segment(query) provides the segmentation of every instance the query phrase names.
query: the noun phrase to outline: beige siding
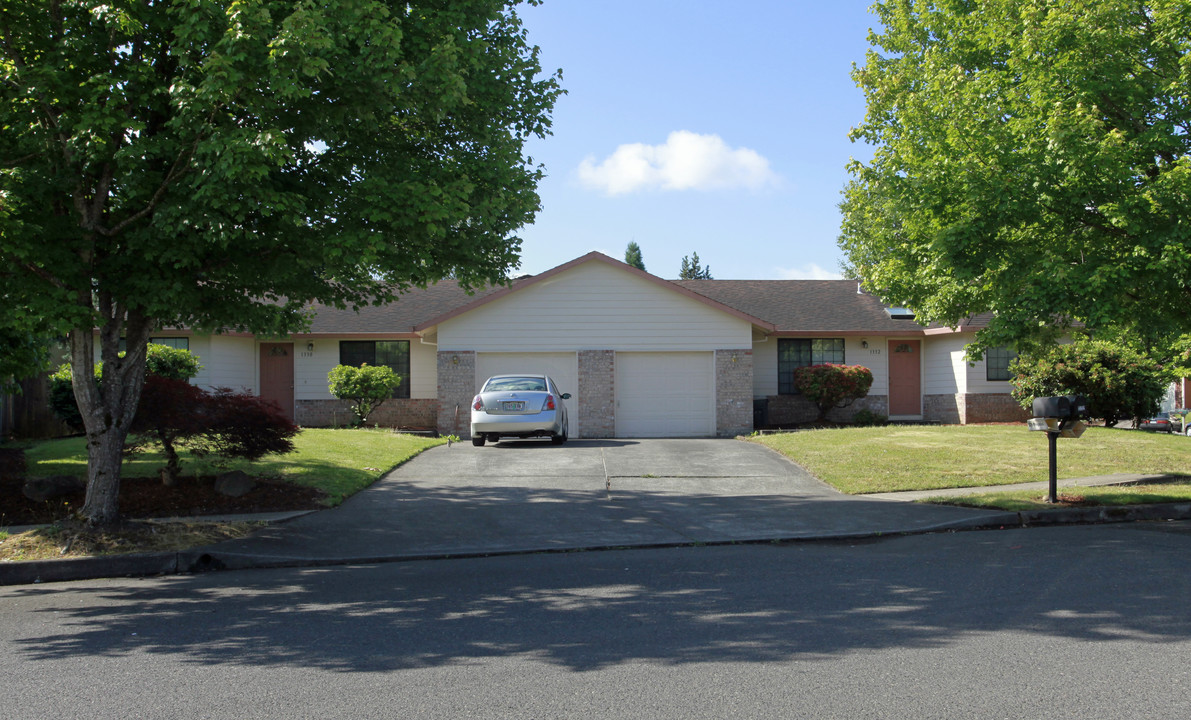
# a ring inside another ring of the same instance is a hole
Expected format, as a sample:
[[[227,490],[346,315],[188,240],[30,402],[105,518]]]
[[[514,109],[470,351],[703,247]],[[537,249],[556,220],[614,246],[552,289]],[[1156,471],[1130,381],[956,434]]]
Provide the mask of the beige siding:
[[[600,349],[625,351],[694,350],[750,346],[751,323],[601,263],[587,263],[442,323],[438,329],[439,350],[549,352]]]
[[[213,385],[210,381],[212,371],[208,358],[212,357],[211,347],[212,337],[205,335],[190,336],[188,341],[191,354],[197,357],[202,367],[196,377],[192,380],[193,384],[209,389]]]
[[[969,338],[963,336],[947,335],[924,338],[924,385],[923,394],[928,395],[959,394],[968,392],[967,385],[967,363],[964,357],[964,346]]]
[[[197,386],[207,388],[230,388],[234,390],[247,390],[251,393],[259,392],[256,382],[256,338],[225,336],[216,333],[216,336],[195,336],[191,338],[191,352],[198,356],[203,368],[193,380]]]
[[[416,339],[411,339],[410,349],[411,399],[437,399],[437,346],[425,344]]]
[[[238,391],[258,392],[256,365],[257,342],[255,338],[237,336],[214,335],[190,337],[190,348],[192,353],[199,356],[203,368],[194,380],[195,384],[205,388],[228,387]]]
[[[854,338],[850,337],[845,339],[845,362],[850,365],[861,365],[870,369],[873,375],[873,383],[869,391],[870,395],[887,395],[889,391],[887,354],[888,350],[887,338],[883,336],[870,336],[861,338]],[[868,348],[862,347],[864,342],[868,342]]]
[[[328,391],[328,381],[327,374],[339,363],[339,347],[338,340],[321,338],[314,340],[303,340],[295,341],[294,363],[295,381],[295,400],[329,400],[335,397]],[[314,346],[313,350],[307,349],[310,344]]]
[[[777,346],[777,338],[770,337],[762,341],[753,341],[753,360],[754,366],[753,375],[754,397],[765,397],[778,395]]]

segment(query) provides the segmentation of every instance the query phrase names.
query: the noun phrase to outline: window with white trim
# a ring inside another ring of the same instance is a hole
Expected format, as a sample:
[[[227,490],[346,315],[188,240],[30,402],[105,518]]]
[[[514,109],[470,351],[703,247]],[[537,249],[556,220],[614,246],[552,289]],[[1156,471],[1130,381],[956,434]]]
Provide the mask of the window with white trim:
[[[986,374],[986,381],[1009,381],[1012,376],[1009,369],[1010,363],[1017,357],[1017,353],[1005,347],[996,347],[987,349],[985,356]]]
[[[844,340],[840,338],[779,338],[777,347],[778,351],[778,390],[780,395],[792,395],[799,394],[794,384],[794,370],[798,368],[827,363],[844,364]]]

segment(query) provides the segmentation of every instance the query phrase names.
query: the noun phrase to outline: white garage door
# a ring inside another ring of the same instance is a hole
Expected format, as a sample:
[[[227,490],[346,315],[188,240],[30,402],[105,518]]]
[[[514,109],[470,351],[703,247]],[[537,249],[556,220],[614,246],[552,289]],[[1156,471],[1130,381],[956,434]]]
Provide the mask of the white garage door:
[[[572,396],[566,403],[568,414],[568,435],[573,438],[579,436],[578,387],[578,366],[576,353],[477,353],[476,366],[476,393],[489,377],[502,374],[529,373],[541,373],[550,376],[559,387],[560,392],[568,393]]]
[[[617,437],[706,437],[715,435],[715,415],[714,356],[708,352],[669,352],[665,353],[617,353],[615,359],[615,378],[616,398],[615,421]]]

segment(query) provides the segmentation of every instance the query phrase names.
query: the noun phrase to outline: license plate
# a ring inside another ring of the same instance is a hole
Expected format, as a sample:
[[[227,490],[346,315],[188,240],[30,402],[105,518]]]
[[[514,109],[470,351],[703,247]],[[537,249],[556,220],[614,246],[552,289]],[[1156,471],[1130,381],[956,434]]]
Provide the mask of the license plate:
[[[502,401],[502,408],[507,411],[520,411],[524,409],[524,401]]]

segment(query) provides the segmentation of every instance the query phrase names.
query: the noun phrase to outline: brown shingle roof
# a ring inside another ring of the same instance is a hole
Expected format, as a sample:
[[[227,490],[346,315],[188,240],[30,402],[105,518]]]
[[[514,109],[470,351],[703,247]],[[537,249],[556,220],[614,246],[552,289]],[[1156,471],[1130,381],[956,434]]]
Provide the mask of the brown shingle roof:
[[[422,289],[416,287],[387,305],[361,307],[358,313],[349,309],[342,310],[319,304],[313,306],[315,314],[310,332],[333,334],[374,333],[388,333],[401,334],[412,333],[415,327],[428,319],[451,311],[502,289],[498,287],[490,287],[475,291],[474,295],[469,295],[453,281],[445,280]]]
[[[886,334],[922,333],[923,327],[912,320],[893,320],[885,310],[885,302],[870,294],[857,292],[857,283],[853,280],[678,280],[675,284],[774,324],[779,334],[863,333]]]

